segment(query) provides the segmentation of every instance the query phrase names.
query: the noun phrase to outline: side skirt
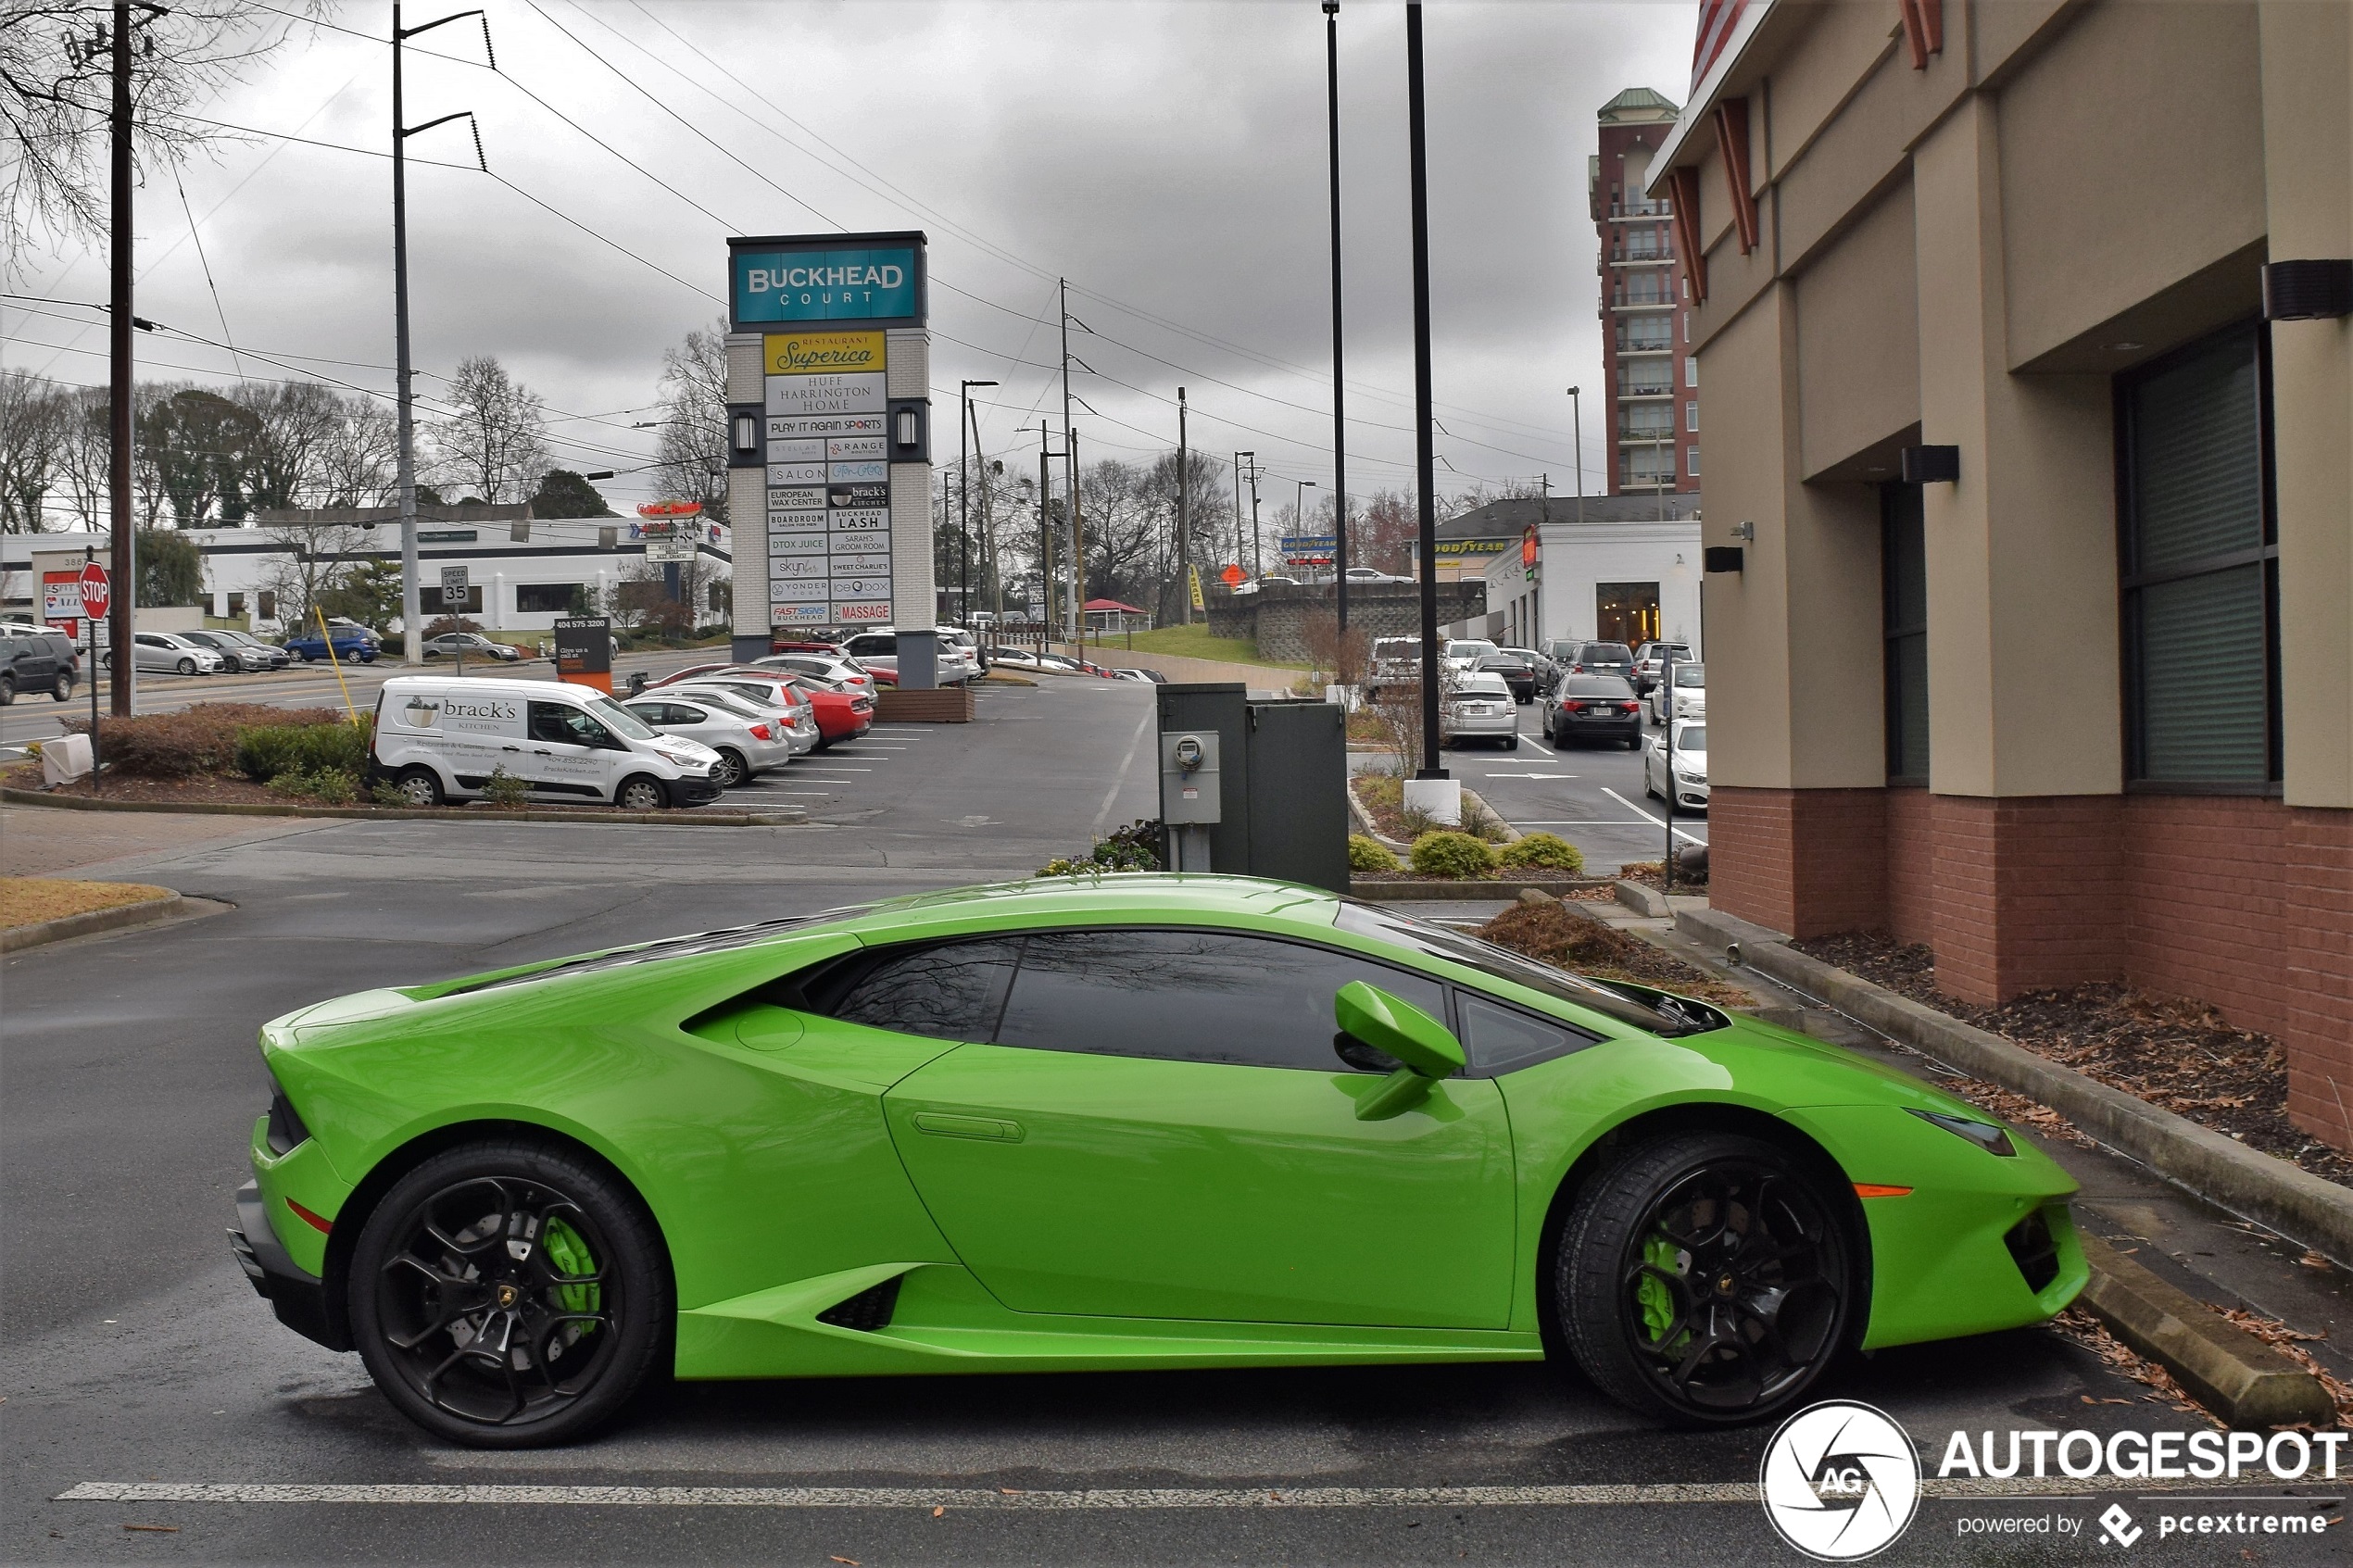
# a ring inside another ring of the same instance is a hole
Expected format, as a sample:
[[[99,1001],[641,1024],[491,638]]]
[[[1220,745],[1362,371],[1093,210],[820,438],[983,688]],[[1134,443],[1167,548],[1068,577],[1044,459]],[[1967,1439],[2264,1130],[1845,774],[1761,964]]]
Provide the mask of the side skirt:
[[[964,1269],[943,1263],[879,1264],[801,1281],[680,1312],[674,1374],[688,1379],[1114,1370],[1542,1360],[1545,1352],[1537,1334],[1504,1331],[1114,1318],[1013,1312],[996,1302]],[[872,1321],[873,1314],[835,1311],[896,1279],[900,1285],[887,1319],[871,1328],[843,1326],[846,1321]]]

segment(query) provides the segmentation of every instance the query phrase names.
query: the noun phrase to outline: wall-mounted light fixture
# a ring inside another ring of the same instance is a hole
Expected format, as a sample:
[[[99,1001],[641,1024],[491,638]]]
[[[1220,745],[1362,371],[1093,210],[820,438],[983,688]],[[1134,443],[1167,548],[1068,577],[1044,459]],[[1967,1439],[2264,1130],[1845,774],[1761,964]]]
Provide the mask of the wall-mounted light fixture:
[[[1731,536],[1745,541],[1755,541],[1755,526],[1753,521],[1743,521],[1733,525],[1730,531]]]
[[[2265,318],[2270,320],[2336,319],[2353,315],[2353,258],[2272,261],[2262,268],[2262,286]]]
[[[889,457],[892,461],[929,460],[927,400],[912,399],[891,399],[888,408]]]
[[[764,434],[764,407],[760,404],[737,404],[729,406],[727,425],[728,434],[725,468],[763,467],[766,460]]]
[[[1957,483],[1959,477],[1959,447],[1956,445],[1923,445],[1905,448],[1902,452],[1902,479],[1906,483],[1918,484]]]

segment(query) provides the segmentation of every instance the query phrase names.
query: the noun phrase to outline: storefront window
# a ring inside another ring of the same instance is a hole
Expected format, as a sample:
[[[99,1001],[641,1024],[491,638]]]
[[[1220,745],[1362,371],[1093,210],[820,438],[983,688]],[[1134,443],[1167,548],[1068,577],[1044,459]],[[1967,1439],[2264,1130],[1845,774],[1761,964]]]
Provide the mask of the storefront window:
[[[1660,637],[1659,583],[1602,583],[1597,584],[1597,637],[1599,641],[1622,643],[1629,647]]]

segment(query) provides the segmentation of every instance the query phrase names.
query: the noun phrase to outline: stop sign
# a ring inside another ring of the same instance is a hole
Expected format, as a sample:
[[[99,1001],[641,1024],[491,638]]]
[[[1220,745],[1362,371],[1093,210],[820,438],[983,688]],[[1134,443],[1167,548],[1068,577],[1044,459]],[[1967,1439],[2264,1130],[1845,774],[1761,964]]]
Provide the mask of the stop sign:
[[[107,614],[111,595],[109,575],[103,565],[94,561],[85,564],[79,574],[78,582],[84,616],[94,621],[102,619]]]

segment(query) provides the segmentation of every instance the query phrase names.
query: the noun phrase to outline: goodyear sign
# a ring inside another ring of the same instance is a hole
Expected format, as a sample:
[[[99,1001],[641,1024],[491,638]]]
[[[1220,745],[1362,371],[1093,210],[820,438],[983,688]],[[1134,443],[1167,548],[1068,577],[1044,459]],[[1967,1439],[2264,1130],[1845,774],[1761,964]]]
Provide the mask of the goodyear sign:
[[[880,243],[886,236],[825,236],[822,249],[804,242],[732,241],[731,306],[735,326],[744,330],[768,323],[845,320],[920,322],[924,315],[921,236],[887,236],[898,244]]]

